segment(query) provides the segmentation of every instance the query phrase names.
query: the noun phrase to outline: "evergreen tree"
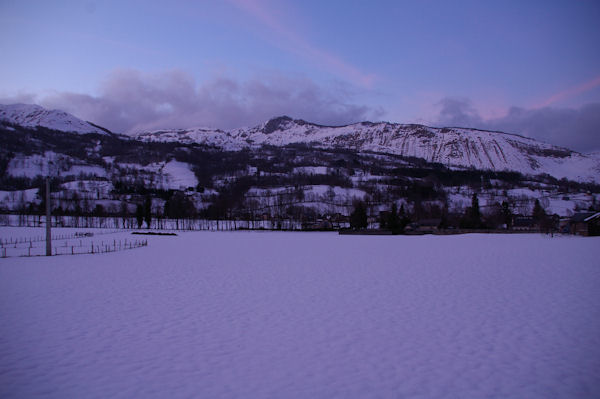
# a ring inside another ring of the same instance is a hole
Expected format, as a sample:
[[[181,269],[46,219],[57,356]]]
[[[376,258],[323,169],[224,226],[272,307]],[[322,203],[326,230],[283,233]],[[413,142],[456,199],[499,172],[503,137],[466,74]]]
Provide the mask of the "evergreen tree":
[[[410,219],[406,213],[404,206],[404,204],[402,204],[400,208],[398,218],[399,216],[400,224],[400,229],[403,231],[406,226],[410,223]]]
[[[126,201],[125,203],[124,201],[120,203],[120,213],[122,220],[122,227],[125,228],[126,228],[128,217],[129,219],[129,211]]]
[[[387,214],[383,213],[380,214],[379,225],[380,229],[387,229],[388,226],[387,225],[389,216]]]
[[[368,227],[368,222],[366,208],[364,201],[356,201],[354,205],[354,209],[350,216],[350,227],[354,229],[364,229]]]
[[[388,217],[387,226],[393,232],[398,232],[400,229],[400,221],[397,208],[397,205],[394,203],[392,206],[390,213]]]
[[[148,230],[151,226],[152,214],[152,200],[150,196],[146,196],[144,204],[143,212],[144,214],[144,219],[147,225]]]
[[[136,208],[136,212],[135,214],[137,225],[138,225],[138,229],[142,227],[143,222],[144,218],[144,208],[141,204],[137,204]]]
[[[102,217],[106,216],[106,213],[104,207],[100,204],[96,204],[96,207],[94,208],[93,215],[97,217]]]
[[[546,213],[544,209],[541,205],[539,199],[536,199],[533,210],[532,215],[533,220],[536,225],[541,226],[543,225],[546,218]]]
[[[438,229],[442,230],[448,228],[448,213],[446,208],[444,208],[444,209],[441,216],[439,226],[438,224]]]
[[[471,221],[474,227],[480,227],[481,223],[481,216],[478,198],[477,193],[474,193],[472,197],[471,212],[470,211]]]
[[[176,223],[176,229],[179,229],[179,219],[191,218],[195,217],[197,212],[193,202],[184,193],[180,191],[176,191],[165,203],[164,208],[164,213],[167,218],[175,219]]]
[[[471,206],[466,209],[465,215],[461,219],[460,224],[460,228],[477,229],[482,227],[481,215],[480,211],[478,198],[475,192],[472,197],[472,202]]]

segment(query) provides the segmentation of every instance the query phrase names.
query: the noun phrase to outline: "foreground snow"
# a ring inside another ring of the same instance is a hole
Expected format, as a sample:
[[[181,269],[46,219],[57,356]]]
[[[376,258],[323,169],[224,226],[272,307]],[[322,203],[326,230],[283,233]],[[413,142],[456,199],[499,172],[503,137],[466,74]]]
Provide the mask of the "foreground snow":
[[[598,239],[533,235],[485,235],[398,237],[339,236],[331,233],[184,232],[177,237],[149,237],[148,248],[100,255],[0,259],[0,397],[130,397],[365,398],[583,398],[600,397],[600,273]]]

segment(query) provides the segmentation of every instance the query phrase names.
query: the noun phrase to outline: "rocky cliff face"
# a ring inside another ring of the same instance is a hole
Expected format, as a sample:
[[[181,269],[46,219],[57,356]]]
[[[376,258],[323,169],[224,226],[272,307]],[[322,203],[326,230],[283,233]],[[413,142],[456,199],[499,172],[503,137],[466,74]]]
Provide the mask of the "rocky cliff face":
[[[281,146],[302,143],[322,148],[342,148],[365,152],[378,152],[418,158],[452,167],[516,171],[526,174],[548,174],[558,178],[566,178],[581,181],[600,181],[600,157],[596,154],[586,155],[521,136],[499,132],[460,128],[438,128],[416,125],[365,122],[344,126],[323,126],[279,116],[261,125],[247,129],[236,129],[228,132],[204,128],[139,133],[136,138],[146,141],[174,141],[212,145],[228,150],[236,150],[263,145]]]

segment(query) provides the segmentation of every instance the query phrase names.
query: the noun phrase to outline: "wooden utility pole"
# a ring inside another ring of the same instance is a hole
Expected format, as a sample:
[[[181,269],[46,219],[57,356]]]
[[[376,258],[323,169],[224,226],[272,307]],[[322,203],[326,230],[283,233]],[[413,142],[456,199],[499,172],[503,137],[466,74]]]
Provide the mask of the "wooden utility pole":
[[[52,256],[51,235],[51,211],[50,188],[50,182],[48,177],[45,182],[46,184],[46,256]]]

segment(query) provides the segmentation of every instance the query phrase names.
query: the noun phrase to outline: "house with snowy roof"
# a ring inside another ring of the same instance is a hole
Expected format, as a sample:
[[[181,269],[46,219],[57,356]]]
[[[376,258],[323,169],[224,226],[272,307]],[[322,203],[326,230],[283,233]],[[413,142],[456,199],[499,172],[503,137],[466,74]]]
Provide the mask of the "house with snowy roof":
[[[580,212],[573,215],[570,220],[570,230],[571,234],[586,236],[595,236],[600,235],[600,212]]]

